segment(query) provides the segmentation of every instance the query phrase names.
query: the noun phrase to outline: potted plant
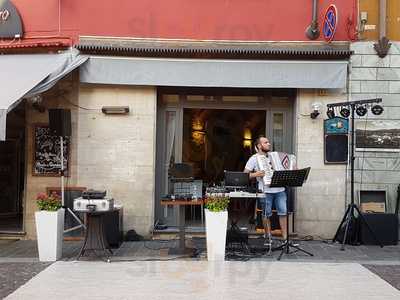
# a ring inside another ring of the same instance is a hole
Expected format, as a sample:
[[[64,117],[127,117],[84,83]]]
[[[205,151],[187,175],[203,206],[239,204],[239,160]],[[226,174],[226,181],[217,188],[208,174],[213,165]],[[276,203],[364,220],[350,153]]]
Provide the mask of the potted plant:
[[[229,202],[229,197],[215,195],[217,196],[208,196],[206,200],[205,209],[206,230],[207,252],[207,259],[210,261],[225,261],[226,230],[227,231],[228,214],[227,210]]]
[[[37,204],[39,211],[35,212],[36,227],[39,256],[39,261],[55,261],[61,258],[62,254],[63,235],[64,227],[64,211],[59,197],[55,192],[50,195],[43,193],[39,193],[37,196]]]

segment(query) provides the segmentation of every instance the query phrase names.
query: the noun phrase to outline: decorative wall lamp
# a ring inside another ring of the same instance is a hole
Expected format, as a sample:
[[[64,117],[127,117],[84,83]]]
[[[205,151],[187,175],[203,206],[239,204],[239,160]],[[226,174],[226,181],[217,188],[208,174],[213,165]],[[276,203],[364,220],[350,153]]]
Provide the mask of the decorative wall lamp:
[[[128,114],[129,112],[129,107],[127,106],[103,106],[102,108],[102,112],[105,114]]]
[[[43,104],[43,98],[41,94],[40,94],[27,98],[28,103],[30,103],[35,110],[41,113],[45,112],[46,109],[44,105]]]
[[[243,141],[243,146],[244,148],[248,147],[246,148],[251,148],[252,144],[252,136],[251,132],[249,128],[245,128],[244,132]]]
[[[321,108],[322,108],[322,104],[319,102],[315,102],[311,104],[312,112],[310,113],[310,117],[311,119],[315,119],[319,116]]]
[[[204,124],[202,119],[198,117],[195,117],[192,121],[192,138],[193,142],[197,145],[201,145],[204,144],[205,140],[205,134],[206,134],[204,130]]]

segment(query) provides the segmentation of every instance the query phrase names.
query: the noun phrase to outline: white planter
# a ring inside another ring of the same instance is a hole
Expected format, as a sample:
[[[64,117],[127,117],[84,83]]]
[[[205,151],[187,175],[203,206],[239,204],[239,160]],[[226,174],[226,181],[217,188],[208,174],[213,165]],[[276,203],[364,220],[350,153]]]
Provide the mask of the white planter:
[[[207,247],[207,259],[210,261],[225,261],[225,254],[226,236],[228,217],[228,211],[216,212],[212,212],[205,208],[206,233]]]
[[[35,216],[36,226],[39,257],[39,261],[56,261],[62,257],[63,234],[64,228],[64,209],[62,208],[57,211],[53,212],[47,211],[39,211],[35,212]]]

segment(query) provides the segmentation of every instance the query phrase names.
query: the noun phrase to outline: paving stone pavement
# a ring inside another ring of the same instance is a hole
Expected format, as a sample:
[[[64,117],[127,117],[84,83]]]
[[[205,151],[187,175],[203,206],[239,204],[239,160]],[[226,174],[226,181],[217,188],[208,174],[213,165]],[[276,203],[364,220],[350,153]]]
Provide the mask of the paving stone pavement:
[[[60,261],[53,264],[6,298],[7,300],[44,299],[142,299],[150,300],[157,299],[202,299],[240,300],[258,297],[266,298],[272,295],[275,300],[309,299],[378,300],[400,300],[400,292],[361,265],[353,263],[333,263],[249,261],[243,262],[232,261],[216,263],[204,261],[181,261],[155,261],[115,262],[111,263],[80,261]]]
[[[382,248],[375,246],[352,246],[346,245],[345,251],[340,251],[340,245],[317,241],[299,242],[304,249],[313,253],[313,257],[307,256],[301,253],[296,253],[283,256],[282,262],[355,263],[361,264],[397,289],[400,289],[400,246],[386,246]],[[36,241],[0,240],[0,299],[9,294],[52,264],[39,262]],[[134,260],[141,261],[177,260],[202,261],[206,260],[205,239],[188,239],[188,244],[196,246],[199,251],[199,256],[195,258],[172,256],[168,255],[167,248],[177,246],[177,241],[152,241],[126,242],[118,249],[114,251],[113,262]],[[262,252],[262,239],[256,239],[249,242],[252,251],[251,255],[234,256],[229,259],[233,260],[275,262],[280,251],[274,251],[270,257]],[[79,251],[82,242],[65,241],[63,247],[63,261],[74,262]],[[98,260],[98,257],[82,257],[83,262]]]
[[[38,274],[50,265],[52,264],[50,263],[31,262],[25,263],[20,262],[16,263],[0,263],[0,299],[2,299],[30,280],[30,279]]]
[[[362,265],[365,267],[369,269],[369,270],[377,275],[399,290],[400,290],[400,265]]]

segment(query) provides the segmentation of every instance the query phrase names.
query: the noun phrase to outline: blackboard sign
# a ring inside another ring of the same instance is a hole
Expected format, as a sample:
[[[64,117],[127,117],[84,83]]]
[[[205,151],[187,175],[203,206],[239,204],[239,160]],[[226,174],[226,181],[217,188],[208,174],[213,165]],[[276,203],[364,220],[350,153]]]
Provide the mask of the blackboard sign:
[[[50,131],[47,125],[36,124],[34,130],[34,139],[33,176],[60,176],[61,160],[60,137],[50,135]],[[63,139],[64,171],[65,169],[64,175],[68,177],[69,163],[69,159],[70,137],[64,137]]]
[[[324,160],[325,164],[347,164],[348,160],[348,134],[326,134],[324,138]]]

